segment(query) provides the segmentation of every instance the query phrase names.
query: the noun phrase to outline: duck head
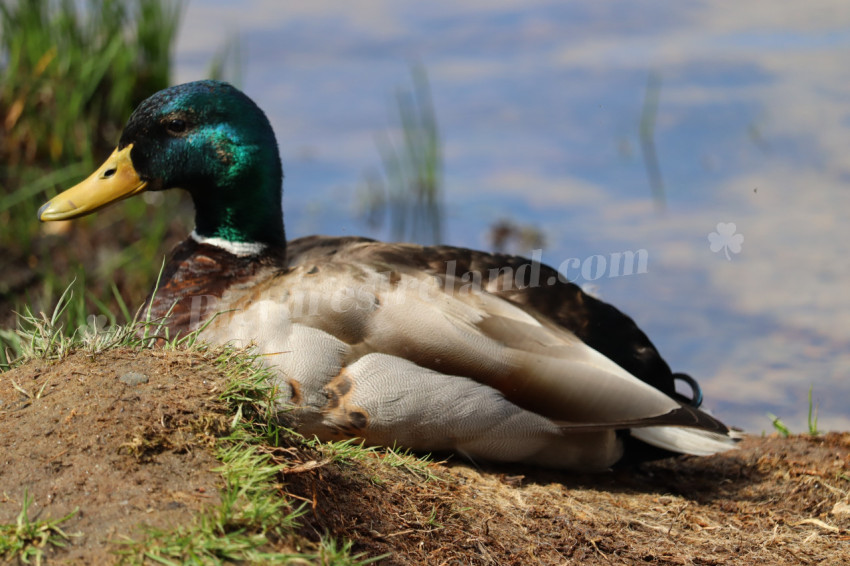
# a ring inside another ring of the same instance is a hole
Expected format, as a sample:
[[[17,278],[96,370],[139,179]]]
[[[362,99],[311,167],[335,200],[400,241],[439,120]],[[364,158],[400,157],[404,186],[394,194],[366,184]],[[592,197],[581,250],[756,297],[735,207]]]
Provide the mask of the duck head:
[[[253,243],[284,247],[285,241],[281,204],[282,168],[274,134],[267,118],[257,105],[239,90],[224,82],[205,80],[178,85],[158,92],[141,103],[128,120],[116,149],[99,169],[84,181],[60,194],[39,209],[39,220],[46,221],[69,219],[89,214],[112,203],[142,192],[181,188],[191,193],[196,212],[196,234],[205,238],[219,238],[232,243]]]

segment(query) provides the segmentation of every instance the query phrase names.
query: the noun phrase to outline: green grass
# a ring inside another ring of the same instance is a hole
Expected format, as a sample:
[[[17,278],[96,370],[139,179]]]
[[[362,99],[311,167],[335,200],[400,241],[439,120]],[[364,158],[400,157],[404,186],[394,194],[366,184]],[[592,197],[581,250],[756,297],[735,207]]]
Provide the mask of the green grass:
[[[351,541],[340,544],[325,536],[314,551],[279,552],[272,549],[282,541],[298,541],[294,533],[300,516],[306,512],[306,504],[293,502],[282,495],[281,476],[287,464],[270,456],[269,445],[278,446],[287,441],[303,442],[307,447],[319,447],[323,453],[332,454],[336,461],[348,461],[360,459],[375,451],[354,441],[324,444],[306,440],[280,424],[275,407],[276,390],[270,371],[259,363],[261,356],[229,347],[217,347],[216,364],[230,377],[221,398],[232,407],[231,434],[218,440],[217,457],[223,463],[216,471],[222,474],[225,486],[221,491],[221,503],[201,514],[190,524],[167,531],[150,529],[142,540],[125,543],[124,558],[133,563],[142,563],[146,560],[164,564],[203,563],[214,564],[236,561],[271,564],[286,563],[314,563],[337,566],[369,564],[384,557],[366,558],[362,555],[351,555]],[[197,341],[189,347],[205,350],[213,347]],[[304,548],[311,547],[310,543],[302,541]]]
[[[6,149],[12,163],[26,164],[76,162],[81,158],[94,158],[98,149],[107,149],[115,144],[115,136],[129,113],[143,98],[167,85],[170,75],[170,54],[181,10],[180,3],[163,0],[89,0],[83,3],[72,0],[22,0],[0,4],[2,19],[2,49],[6,56],[4,81],[0,90],[0,100],[7,112],[3,126],[9,139]]]
[[[232,561],[247,561],[253,563],[289,563],[297,559],[310,559],[310,554],[276,552],[270,549],[270,543],[287,539],[297,524],[297,519],[304,511],[303,505],[295,506],[281,496],[278,481],[280,467],[272,462],[268,455],[259,453],[256,447],[244,443],[230,444],[225,441],[219,449],[218,456],[223,465],[215,470],[221,473],[226,485],[221,491],[221,503],[198,516],[190,525],[178,527],[169,531],[150,529],[144,539],[127,544],[125,556],[131,562],[143,563],[145,559],[164,564],[203,563],[220,563]]]
[[[200,563],[215,564],[236,561],[275,564],[313,560],[316,554],[273,551],[274,543],[292,538],[298,517],[305,511],[302,503],[294,504],[281,495],[280,476],[282,466],[261,450],[269,436],[281,440],[272,408],[275,391],[268,370],[259,365],[257,356],[227,347],[213,349],[205,343],[173,340],[167,347],[186,347],[215,354],[215,364],[230,378],[221,398],[232,408],[231,434],[218,440],[216,456],[223,463],[216,471],[222,475],[224,486],[220,493],[221,502],[197,516],[192,523],[169,530],[149,529],[143,539],[124,543],[123,558],[130,563],[152,562],[166,564]]]
[[[789,437],[791,434],[790,430],[779,417],[771,413],[767,413],[767,417],[771,420],[772,425],[774,429],[778,433],[785,438]]]
[[[418,455],[407,449],[400,449],[397,447],[383,449],[380,451],[382,464],[391,468],[401,469],[418,478],[425,481],[445,481],[445,479],[433,473],[432,466],[432,461],[430,455]]]
[[[120,203],[116,210],[78,221],[71,225],[41,225],[36,218],[37,209],[54,195],[85,177],[112,149],[126,120],[139,101],[170,84],[171,55],[183,7],[181,0],[20,0],[0,2],[0,66],[4,79],[0,84],[0,238],[4,254],[0,266],[9,277],[0,283],[0,307],[22,309],[29,304],[35,312],[54,302],[69,280],[87,275],[85,310],[121,313],[112,288],[116,287],[136,305],[153,282],[148,259],[162,253],[163,239],[171,232],[183,233],[183,220],[174,220],[174,208],[179,207],[180,195],[166,195],[147,200],[160,203],[152,205],[140,198]],[[0,364],[9,362],[0,353]]]
[[[28,565],[34,560],[36,564],[41,564],[44,557],[45,550],[49,547],[65,548],[73,535],[66,534],[59,525],[73,517],[77,512],[76,510],[59,519],[34,521],[29,518],[29,508],[31,501],[29,494],[25,491],[21,509],[15,524],[6,525],[0,524],[0,558],[11,561],[15,560]]]
[[[323,455],[326,462],[332,462],[347,465],[368,459],[375,459],[388,468],[399,469],[423,481],[445,481],[441,477],[433,473],[432,466],[433,462],[430,455],[418,455],[409,450],[392,447],[365,446],[362,440],[357,438],[331,442],[323,442],[315,438],[309,439],[304,438],[303,443],[307,446],[317,450]],[[293,434],[292,430],[287,432]]]
[[[810,386],[808,393],[808,408],[807,425],[808,433],[812,436],[817,436],[822,432],[818,430],[817,424],[818,420],[818,405],[813,403],[812,393],[813,391],[813,386]]]
[[[808,394],[807,433],[812,436],[818,436],[823,432],[818,429],[818,405],[813,400],[813,386],[810,386]],[[773,427],[782,437],[786,438],[791,435],[791,431],[778,416],[767,412],[767,416],[771,421]]]
[[[315,557],[317,563],[323,566],[363,566],[377,562],[387,557],[389,555],[383,555],[366,559],[363,554],[351,555],[352,541],[347,541],[340,544],[336,539],[328,537],[323,537],[320,543],[318,552]]]
[[[138,312],[132,319],[120,295],[116,295],[116,302],[120,305],[125,317],[130,320],[130,324],[117,324],[117,319],[104,306],[100,305],[106,314],[94,315],[86,314],[86,303],[83,292],[74,292],[84,285],[74,281],[62,292],[49,316],[43,312],[36,314],[27,305],[17,316],[17,331],[0,330],[0,344],[3,354],[0,360],[0,372],[32,359],[54,360],[62,359],[75,349],[82,349],[94,355],[116,347],[132,347],[136,348],[152,346],[157,338],[163,337],[167,340],[166,347],[191,346],[197,339],[198,331],[171,341],[161,320],[152,320],[149,313]]]
[[[389,225],[392,239],[427,244],[438,244],[442,242],[444,213],[443,206],[443,167],[442,146],[428,79],[424,66],[418,65],[412,68],[413,89],[399,91],[395,94],[402,135],[401,142],[395,141],[390,135],[378,136],[377,141],[385,173],[383,177],[376,173],[367,173],[365,189],[361,194],[361,205],[368,223],[374,228],[381,228],[386,221]]]

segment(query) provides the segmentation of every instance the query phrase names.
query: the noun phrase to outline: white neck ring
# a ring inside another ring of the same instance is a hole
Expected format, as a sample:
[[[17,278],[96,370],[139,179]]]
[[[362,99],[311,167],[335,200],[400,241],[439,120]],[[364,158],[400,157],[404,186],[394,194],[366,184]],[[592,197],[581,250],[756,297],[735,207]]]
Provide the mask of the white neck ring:
[[[205,237],[198,234],[194,229],[189,236],[200,244],[205,244],[217,247],[237,256],[242,257],[258,255],[264,251],[267,246],[265,244],[257,242],[232,242],[222,238],[216,237]]]

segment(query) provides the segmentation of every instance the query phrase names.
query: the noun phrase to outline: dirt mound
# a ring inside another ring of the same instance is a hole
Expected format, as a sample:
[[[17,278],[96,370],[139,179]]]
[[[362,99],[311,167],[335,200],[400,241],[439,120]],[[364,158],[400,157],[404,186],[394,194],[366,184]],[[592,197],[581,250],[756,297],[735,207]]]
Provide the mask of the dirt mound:
[[[282,495],[308,503],[298,532],[312,541],[327,533],[354,542],[353,552],[390,555],[380,563],[391,564],[687,564],[763,563],[774,564],[850,564],[850,433],[817,436],[750,438],[737,451],[707,458],[683,457],[596,476],[581,476],[517,467],[480,468],[459,461],[416,468],[373,454],[354,461],[337,462],[307,448],[270,451],[288,470],[280,476]],[[61,527],[73,536],[67,549],[50,551],[53,560],[87,563],[117,560],[114,541],[139,534],[138,525],[170,526],[188,522],[203,506],[217,504],[221,477],[210,470],[219,465],[211,448],[230,420],[225,406],[216,400],[227,378],[205,357],[188,352],[116,350],[94,357],[78,353],[56,363],[34,362],[0,376],[0,523],[14,523],[26,489],[31,497],[30,518],[60,518],[78,507],[79,511]]]
[[[205,504],[217,501],[221,476],[210,470],[221,464],[209,449],[216,433],[225,428],[225,405],[213,401],[225,380],[208,362],[190,354],[173,355],[165,352],[118,350],[102,354],[95,360],[79,352],[57,363],[34,362],[0,376],[0,523],[15,523],[26,491],[31,499],[29,519],[59,518],[77,509],[77,513],[60,527],[68,533],[77,533],[63,558],[91,563],[104,559],[110,541],[137,534],[140,524],[164,527],[186,522]]]

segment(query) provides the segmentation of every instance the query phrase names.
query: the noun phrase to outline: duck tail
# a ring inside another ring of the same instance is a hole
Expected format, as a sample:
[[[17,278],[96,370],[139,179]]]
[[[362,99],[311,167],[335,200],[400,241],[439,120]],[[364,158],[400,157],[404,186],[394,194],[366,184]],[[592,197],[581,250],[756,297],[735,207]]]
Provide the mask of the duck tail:
[[[659,427],[631,428],[630,435],[650,445],[670,451],[690,455],[705,456],[737,448],[736,444],[745,436],[743,432],[734,430],[722,433],[686,427],[666,426]]]

